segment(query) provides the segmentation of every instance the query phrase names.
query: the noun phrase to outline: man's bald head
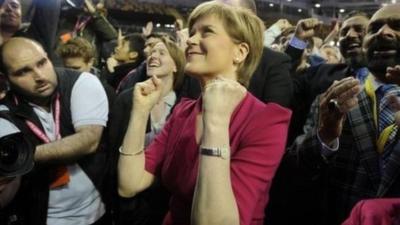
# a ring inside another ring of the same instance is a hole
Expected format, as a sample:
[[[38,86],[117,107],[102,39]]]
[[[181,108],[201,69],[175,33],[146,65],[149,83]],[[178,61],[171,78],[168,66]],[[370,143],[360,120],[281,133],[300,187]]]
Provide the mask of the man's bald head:
[[[43,54],[47,56],[42,46],[37,42],[31,39],[20,37],[15,37],[10,39],[3,43],[0,50],[0,56],[1,58],[0,63],[0,68],[3,73],[7,75],[8,73],[8,66],[10,62],[14,62],[20,60],[24,57],[26,51],[29,51]]]
[[[6,74],[12,90],[22,96],[30,102],[43,106],[48,106],[50,98],[56,89],[57,85],[58,85],[57,76],[53,66],[47,55],[41,46],[41,45],[34,41],[26,38],[12,38],[5,42],[0,51],[1,57],[2,67]]]

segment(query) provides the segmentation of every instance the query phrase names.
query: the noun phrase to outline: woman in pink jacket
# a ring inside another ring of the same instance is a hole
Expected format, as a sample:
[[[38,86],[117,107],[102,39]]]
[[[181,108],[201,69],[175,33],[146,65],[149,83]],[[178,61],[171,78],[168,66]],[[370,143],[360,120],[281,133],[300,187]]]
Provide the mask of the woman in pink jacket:
[[[189,38],[187,42],[185,73],[198,78],[202,86],[202,96],[196,100],[183,100],[176,107],[162,131],[148,147],[144,149],[144,137],[147,119],[152,108],[158,102],[164,86],[156,76],[144,82],[137,84],[134,90],[134,105],[128,129],[121,148],[118,167],[119,177],[119,194],[126,197],[134,195],[150,186],[155,176],[160,177],[162,182],[170,190],[172,197],[169,211],[163,224],[252,225],[263,225],[264,208],[268,201],[268,194],[272,180],[284,152],[288,126],[291,112],[275,104],[264,104],[246,91],[246,86],[259,61],[263,47],[263,22],[249,11],[214,2],[207,2],[198,6],[191,14],[189,20]]]

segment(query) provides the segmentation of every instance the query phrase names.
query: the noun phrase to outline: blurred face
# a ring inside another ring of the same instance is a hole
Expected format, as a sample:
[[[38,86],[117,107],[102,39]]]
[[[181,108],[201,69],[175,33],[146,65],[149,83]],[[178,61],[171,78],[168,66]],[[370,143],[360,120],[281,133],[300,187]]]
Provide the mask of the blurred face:
[[[324,46],[326,47],[322,47],[320,50],[321,57],[325,59],[327,64],[336,64],[340,62],[340,57],[338,51],[336,51],[335,47],[331,46]]]
[[[364,37],[366,33],[366,28],[368,23],[368,19],[362,16],[356,16],[348,19],[344,22],[340,30],[339,35],[340,51],[342,55],[346,61],[348,65],[359,65],[364,66],[365,62],[364,57],[362,50],[362,45]]]
[[[145,53],[146,58],[148,58],[150,56],[151,50],[155,43],[156,43],[160,41],[162,41],[158,38],[151,37],[149,38],[145,41],[144,55]]]
[[[71,69],[77,70],[81,72],[90,72],[91,68],[93,65],[93,61],[86,62],[84,58],[82,57],[69,57],[63,59],[64,67]]]
[[[118,61],[122,62],[126,62],[131,60],[130,55],[130,45],[129,41],[123,39],[123,40],[118,41],[118,43],[115,49],[114,50],[114,55],[113,57]]]
[[[161,77],[172,76],[174,72],[176,72],[177,71],[175,63],[170,54],[167,48],[163,42],[157,42],[159,43],[155,44],[150,53],[150,56],[148,57],[146,67],[147,65],[147,75],[150,76],[157,76],[161,78]]]
[[[238,45],[234,43],[226,31],[223,22],[215,16],[211,15],[209,16],[203,16],[196,21],[190,31],[189,38],[187,42],[188,46],[185,52],[187,62],[185,68],[185,72],[193,76],[214,78],[220,75],[229,75],[236,74],[236,70],[237,66],[235,65],[234,60],[238,54]]]
[[[20,27],[21,21],[21,5],[19,1],[20,0],[5,0],[0,10],[1,16],[1,23],[2,27],[10,27],[18,29]]]
[[[12,89],[25,97],[30,101],[39,104],[49,101],[48,100],[55,90],[57,86],[57,78],[52,64],[43,49],[39,46],[31,42],[25,41],[23,42],[19,41],[15,41],[7,45],[3,52],[4,63],[7,69],[9,81]]]
[[[368,26],[367,33],[365,37],[363,46],[367,56],[369,70],[379,79],[385,83],[386,68],[390,66],[391,67],[400,64],[400,5],[391,5],[378,10],[372,17]]]

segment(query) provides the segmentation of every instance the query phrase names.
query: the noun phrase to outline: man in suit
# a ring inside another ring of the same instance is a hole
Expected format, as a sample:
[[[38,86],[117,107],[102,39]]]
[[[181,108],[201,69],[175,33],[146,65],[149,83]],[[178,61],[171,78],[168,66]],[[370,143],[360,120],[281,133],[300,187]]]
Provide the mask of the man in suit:
[[[322,202],[322,216],[324,220],[319,224],[340,224],[349,214],[353,206],[360,200],[371,198],[400,197],[400,166],[398,162],[400,157],[400,144],[397,137],[397,125],[394,120],[397,110],[392,110],[390,101],[399,103],[392,95],[399,96],[400,72],[398,65],[400,64],[400,28],[395,25],[400,23],[400,4],[386,6],[377,11],[370,20],[364,40],[363,48],[366,53],[368,67],[370,74],[363,86],[355,77],[347,77],[335,82],[321,95],[317,98],[312,110],[315,125],[307,133],[303,141],[296,143],[289,152],[296,156],[301,167],[306,168],[310,176],[320,176],[324,178]]]
[[[334,64],[321,64],[315,67],[311,67],[303,74],[299,74],[293,77],[293,86],[294,90],[293,99],[293,105],[292,109],[294,110],[291,126],[289,133],[289,139],[288,144],[292,143],[297,136],[303,133],[303,126],[306,120],[310,107],[316,96],[322,93],[332,84],[334,80],[339,80],[348,76],[353,76],[364,79],[368,72],[366,67],[365,57],[361,48],[362,42],[366,31],[366,27],[369,20],[365,13],[355,12],[347,15],[339,32],[339,38],[340,50],[346,63]],[[296,28],[295,34],[290,42],[286,51],[291,57],[294,65],[297,60],[296,58],[301,57],[305,46],[307,46],[306,40],[313,36],[316,28],[319,24],[318,20],[312,18],[299,21]]]
[[[292,144],[296,137],[304,133],[303,128],[312,103],[317,95],[325,91],[335,80],[339,80],[347,76],[355,75],[356,71],[364,72],[369,70],[365,69],[366,62],[361,47],[366,30],[368,19],[364,14],[357,13],[348,15],[344,21],[339,33],[340,50],[345,59],[346,63],[336,64],[322,64],[318,66],[309,68],[305,74],[292,76],[294,91],[292,102],[293,115],[289,131],[288,146]],[[320,214],[316,213],[321,210],[320,203],[320,187],[322,180],[312,176],[308,178],[304,175],[308,172],[298,167],[297,162],[297,158],[287,153],[283,159],[275,177],[273,185],[271,189],[271,199],[266,212],[266,223],[270,225],[301,224],[312,224],[312,221],[318,221]],[[301,57],[305,46],[307,46],[306,40],[314,35],[314,30],[319,24],[318,20],[314,19],[305,19],[298,22],[294,36],[289,42],[286,52],[290,55],[294,65],[296,61],[296,57]]]

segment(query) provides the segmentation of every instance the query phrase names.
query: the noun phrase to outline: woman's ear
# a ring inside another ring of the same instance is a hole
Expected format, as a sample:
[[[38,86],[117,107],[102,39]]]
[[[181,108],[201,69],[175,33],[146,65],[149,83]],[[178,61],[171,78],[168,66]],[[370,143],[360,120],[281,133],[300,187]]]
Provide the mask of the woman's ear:
[[[173,73],[176,73],[177,71],[177,67],[175,63],[174,64]]]
[[[249,45],[247,43],[243,42],[239,44],[238,44],[234,54],[234,58],[233,60],[235,64],[239,64],[245,61],[246,58],[249,52]]]

